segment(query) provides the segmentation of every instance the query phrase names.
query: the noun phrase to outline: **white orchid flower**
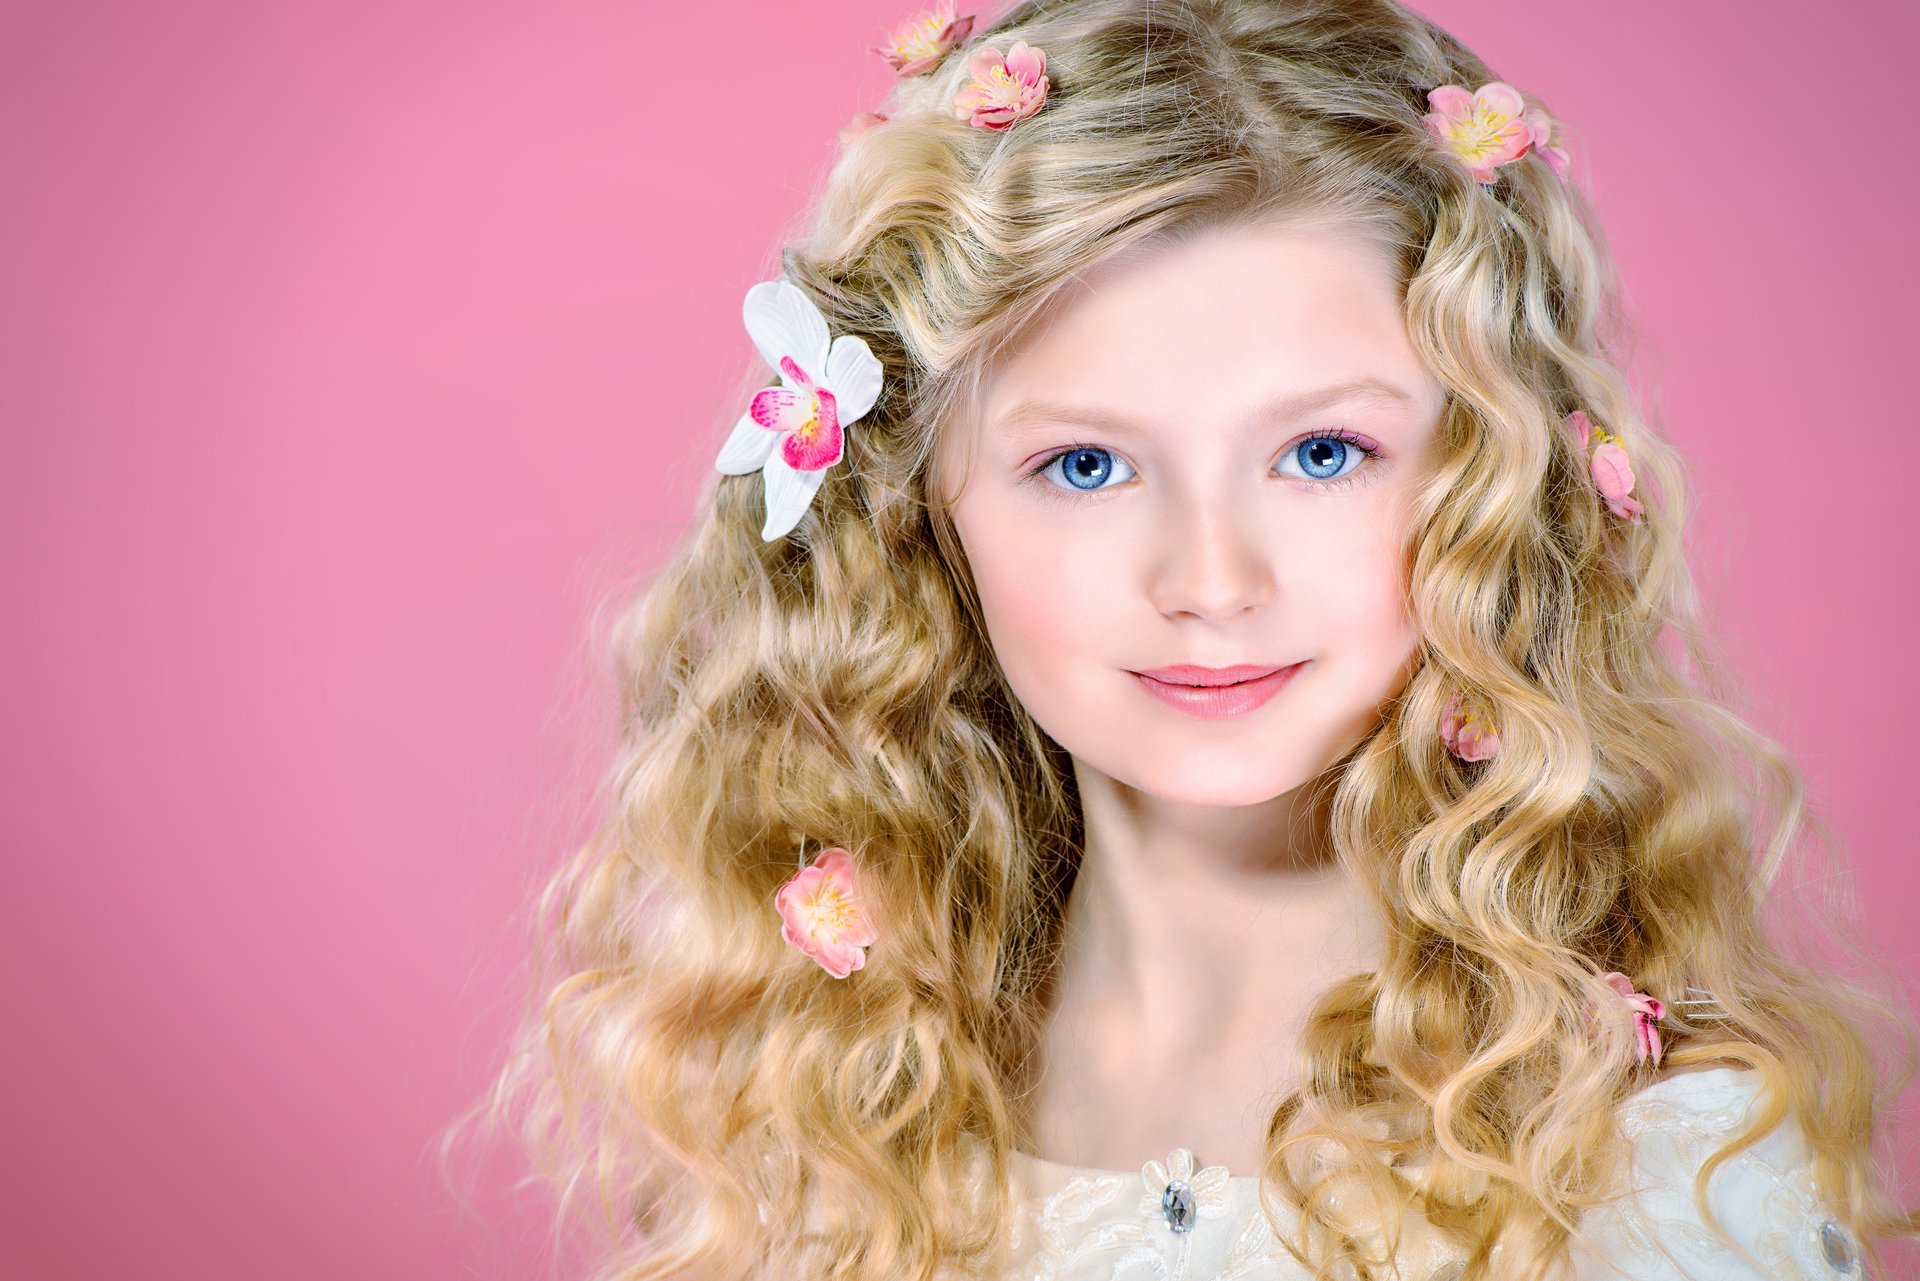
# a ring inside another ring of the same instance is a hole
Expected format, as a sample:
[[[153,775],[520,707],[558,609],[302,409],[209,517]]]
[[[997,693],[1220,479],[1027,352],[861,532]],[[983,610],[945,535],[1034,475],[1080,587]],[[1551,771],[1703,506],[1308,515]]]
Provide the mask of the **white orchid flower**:
[[[722,474],[743,475],[758,470],[763,473],[766,502],[763,542],[788,534],[806,512],[826,473],[844,454],[843,429],[865,415],[877,401],[883,368],[859,336],[831,337],[825,319],[802,290],[783,278],[756,284],[747,291],[743,306],[744,325],[762,357],[780,373],[783,385],[760,390],[736,424],[715,461]]]

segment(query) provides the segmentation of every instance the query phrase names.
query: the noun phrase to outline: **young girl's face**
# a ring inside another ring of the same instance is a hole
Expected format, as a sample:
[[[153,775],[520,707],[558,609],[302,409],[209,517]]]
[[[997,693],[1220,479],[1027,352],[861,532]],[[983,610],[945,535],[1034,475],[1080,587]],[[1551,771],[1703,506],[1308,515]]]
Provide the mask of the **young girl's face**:
[[[1077,281],[1072,295],[999,365],[983,388],[978,416],[941,442],[941,476],[974,459],[951,509],[981,600],[991,643],[1010,686],[1042,729],[1086,767],[1150,794],[1190,803],[1240,805],[1265,801],[1306,783],[1367,734],[1412,673],[1418,638],[1405,604],[1402,544],[1411,497],[1444,412],[1445,392],[1416,355],[1405,330],[1395,275],[1385,254],[1334,228],[1268,224],[1219,230],[1141,259],[1112,261]],[[1292,668],[1267,681],[1196,695],[1137,674],[1173,666]]]

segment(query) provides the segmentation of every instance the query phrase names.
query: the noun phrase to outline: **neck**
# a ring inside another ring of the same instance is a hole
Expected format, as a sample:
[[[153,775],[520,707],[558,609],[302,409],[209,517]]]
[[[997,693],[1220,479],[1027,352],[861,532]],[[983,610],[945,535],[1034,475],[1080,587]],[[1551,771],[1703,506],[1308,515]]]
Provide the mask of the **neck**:
[[[1376,914],[1360,887],[1332,854],[1326,823],[1329,789],[1306,786],[1255,806],[1221,807],[1172,804],[1083,769],[1080,779],[1086,826],[1085,852],[1068,901],[1058,987],[1061,1002],[1101,1024],[1123,1029],[1151,1027],[1155,1057],[1178,1058],[1204,1047],[1275,1034],[1333,980],[1374,966],[1380,947]]]

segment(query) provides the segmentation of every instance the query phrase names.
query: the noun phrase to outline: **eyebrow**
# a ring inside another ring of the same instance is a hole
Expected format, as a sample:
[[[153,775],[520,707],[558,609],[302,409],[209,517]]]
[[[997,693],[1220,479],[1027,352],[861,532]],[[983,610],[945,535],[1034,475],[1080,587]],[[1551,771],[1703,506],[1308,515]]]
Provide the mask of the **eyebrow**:
[[[1279,396],[1256,408],[1249,416],[1247,426],[1290,421],[1353,399],[1374,399],[1416,404],[1415,396],[1400,387],[1377,377],[1367,377],[1307,391]],[[1073,423],[1103,428],[1121,428],[1132,425],[1126,415],[1098,407],[1085,407],[1029,400],[1002,415],[993,432],[1010,433],[1053,424]]]

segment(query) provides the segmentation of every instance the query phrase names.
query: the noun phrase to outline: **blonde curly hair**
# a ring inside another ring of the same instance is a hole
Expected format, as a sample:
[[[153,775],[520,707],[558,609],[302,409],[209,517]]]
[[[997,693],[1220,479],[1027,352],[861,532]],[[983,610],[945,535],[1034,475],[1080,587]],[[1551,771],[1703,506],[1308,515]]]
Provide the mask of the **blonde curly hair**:
[[[1628,338],[1601,233],[1581,190],[1538,160],[1506,165],[1483,186],[1422,127],[1428,89],[1495,78],[1474,54],[1418,14],[1383,0],[1052,0],[1015,7],[883,103],[886,122],[851,139],[782,267],[840,333],[860,334],[885,368],[884,390],[791,536],[763,543],[760,477],[714,477],[691,527],[612,631],[624,738],[596,835],[554,875],[536,906],[538,972],[518,1042],[476,1115],[516,1127],[568,1210],[598,1205],[602,1278],[992,1276],[1003,1256],[1015,1122],[1083,835],[1069,765],[1003,683],[933,468],[934,443],[973,406],[996,358],[1076,275],[1109,258],[1217,226],[1283,218],[1327,219],[1387,247],[1400,270],[1409,335],[1449,394],[1433,482],[1420,496],[1407,552],[1422,663],[1376,729],[1329,773],[1331,841],[1389,927],[1381,965],[1326,990],[1307,1021],[1300,1085],[1273,1110],[1262,1187],[1326,1230],[1287,1243],[1316,1278],[1383,1275],[1389,1263],[1329,1203],[1336,1186],[1396,1234],[1401,1211],[1420,1213],[1469,1260],[1466,1275],[1546,1276],[1623,1150],[1616,1108],[1646,1076],[1623,1050],[1635,1037],[1601,976],[1620,970],[1653,994],[1711,993],[1715,1019],[1670,1006],[1668,1065],[1741,1064],[1761,1071],[1773,1104],[1721,1161],[1792,1110],[1842,1217],[1877,1264],[1876,1240],[1918,1230],[1877,1177],[1876,1122],[1913,1070],[1913,1019],[1899,1001],[1790,948],[1815,936],[1865,957],[1851,902],[1811,894],[1784,874],[1830,846],[1789,757],[1738,715],[1682,555],[1683,476],[1675,456],[1636,411],[1620,371]],[[864,969],[838,982],[782,940],[772,898],[803,856],[826,843],[853,851],[880,934]],[[1041,112],[999,132],[954,118],[970,45],[1043,47],[1054,86]],[[1630,443],[1645,521],[1610,518],[1563,423],[1576,408]],[[1497,707],[1502,749],[1479,765],[1449,756],[1434,731],[1455,689]],[[1585,1010],[1596,1001],[1619,1026],[1594,1037]]]

